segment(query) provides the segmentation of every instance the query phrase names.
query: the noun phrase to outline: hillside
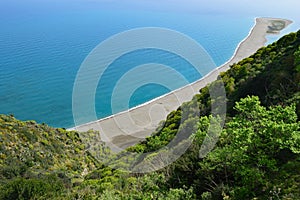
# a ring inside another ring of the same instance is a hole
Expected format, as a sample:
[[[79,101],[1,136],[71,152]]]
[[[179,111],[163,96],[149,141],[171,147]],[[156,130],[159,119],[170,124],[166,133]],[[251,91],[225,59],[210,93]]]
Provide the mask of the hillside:
[[[260,49],[253,55],[231,66],[230,70],[221,74],[218,80],[200,90],[199,94],[176,110],[169,114],[166,120],[150,138],[126,150],[132,152],[152,152],[163,147],[171,141],[179,130],[183,130],[190,122],[196,122],[197,128],[186,130],[186,135],[178,145],[182,144],[189,138],[193,138],[193,142],[186,152],[175,162],[158,171],[145,174],[133,174],[120,170],[111,169],[96,160],[85,145],[80,134],[96,135],[92,131],[85,133],[70,132],[63,129],[55,129],[43,124],[39,125],[32,121],[22,122],[10,116],[0,115],[0,178],[0,199],[182,199],[300,199],[300,125],[299,121],[300,111],[300,31],[286,35],[276,42]],[[204,139],[208,132],[210,120],[218,121],[218,117],[211,114],[211,106],[225,99],[211,99],[209,93],[210,88],[216,87],[223,81],[226,91],[227,113],[224,127],[219,136],[219,140],[213,150],[204,158],[199,157],[199,152]],[[140,156],[139,161],[151,164],[157,154],[151,154],[146,157]],[[199,109],[200,115],[184,115],[183,111]],[[107,150],[101,146],[101,156]]]

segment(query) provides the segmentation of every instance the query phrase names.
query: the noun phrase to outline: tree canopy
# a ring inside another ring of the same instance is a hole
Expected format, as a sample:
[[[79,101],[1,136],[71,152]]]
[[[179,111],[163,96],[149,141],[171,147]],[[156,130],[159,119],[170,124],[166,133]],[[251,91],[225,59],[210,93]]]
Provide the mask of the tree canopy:
[[[232,65],[230,69],[219,76],[218,80],[203,88],[199,92],[190,102],[186,102],[176,110],[171,112],[152,135],[140,143],[127,149],[126,152],[149,153],[147,157],[140,156],[137,160],[150,162],[154,159],[156,154],[152,152],[166,146],[170,141],[174,139],[179,131],[186,135],[182,140],[192,139],[192,143],[187,150],[179,159],[160,170],[146,174],[136,174],[112,168],[103,164],[92,155],[81,134],[86,134],[96,139],[97,132],[78,133],[74,131],[52,128],[44,124],[38,124],[33,121],[22,122],[12,116],[0,115],[0,199],[129,199],[238,199],[300,199],[300,126],[299,122],[300,108],[300,31],[285,36],[276,42],[260,49],[250,57]],[[211,114],[211,106],[218,101],[226,101],[228,110],[224,127],[219,134],[217,143],[208,155],[201,158],[202,145],[209,134],[208,129],[212,121],[219,122],[219,117]],[[219,97],[211,98],[209,94],[210,87],[216,87],[223,81],[226,91],[226,99]],[[109,151],[101,141],[94,141],[101,145],[97,149],[100,156]],[[195,108],[201,111],[199,115],[190,114],[186,115],[184,111],[192,111],[186,113],[194,113]],[[196,127],[190,128],[190,124],[196,124]]]

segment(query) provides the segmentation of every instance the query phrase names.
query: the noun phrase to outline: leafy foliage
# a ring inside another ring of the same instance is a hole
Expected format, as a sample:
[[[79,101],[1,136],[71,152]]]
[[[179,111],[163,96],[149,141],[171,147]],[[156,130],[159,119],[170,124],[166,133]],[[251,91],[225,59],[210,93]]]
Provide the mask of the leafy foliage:
[[[152,152],[170,143],[180,131],[183,135],[182,140],[190,138],[194,140],[186,152],[175,162],[157,172],[146,174],[132,174],[104,166],[89,150],[97,151],[100,157],[106,149],[97,139],[88,147],[84,145],[87,138],[97,138],[97,133],[92,131],[81,133],[51,128],[44,124],[40,125],[32,121],[22,122],[11,116],[0,115],[0,199],[134,199],[271,199],[300,199],[300,126],[299,122],[300,110],[300,69],[300,31],[285,36],[276,42],[260,49],[253,55],[231,66],[229,70],[221,74],[218,80],[200,90],[200,94],[196,95],[192,101],[184,103],[176,110],[170,113],[167,118],[151,136],[141,143],[127,149],[127,151],[138,152],[150,152],[149,156],[139,160],[152,159]],[[211,122],[219,122],[219,117],[211,115],[211,107],[218,101],[227,101],[227,114],[225,126],[214,149],[205,158],[199,156]],[[211,87],[218,87],[221,81],[225,84],[227,99],[219,97],[212,99],[209,93]],[[197,124],[191,128],[191,124]]]

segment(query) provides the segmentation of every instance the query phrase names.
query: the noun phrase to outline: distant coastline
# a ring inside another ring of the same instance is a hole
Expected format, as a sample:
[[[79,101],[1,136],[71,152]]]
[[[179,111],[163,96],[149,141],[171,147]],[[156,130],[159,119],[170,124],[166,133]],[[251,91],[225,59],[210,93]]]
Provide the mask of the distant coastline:
[[[68,130],[86,131],[91,129],[98,130],[101,135],[101,139],[107,143],[114,151],[119,151],[138,142],[151,134],[157,127],[160,121],[164,120],[171,111],[177,109],[183,102],[178,102],[177,97],[179,96],[186,101],[191,100],[194,95],[198,93],[199,89],[203,88],[209,83],[217,79],[218,75],[222,72],[227,71],[231,65],[243,59],[248,57],[254,53],[260,48],[264,46],[267,41],[266,36],[269,34],[277,34],[293,22],[290,20],[275,18],[267,18],[259,17],[255,19],[255,23],[246,38],[240,42],[231,58],[225,63],[195,82],[152,100],[123,112],[118,113],[102,119],[77,126]]]

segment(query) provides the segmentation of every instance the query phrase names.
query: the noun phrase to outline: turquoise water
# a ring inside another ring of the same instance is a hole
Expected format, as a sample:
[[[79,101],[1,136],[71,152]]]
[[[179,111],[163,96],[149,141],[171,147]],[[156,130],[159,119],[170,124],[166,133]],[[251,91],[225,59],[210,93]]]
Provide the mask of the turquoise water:
[[[72,113],[72,91],[75,78],[81,64],[89,53],[94,48],[102,41],[113,35],[123,31],[141,27],[160,27],[172,29],[183,33],[194,39],[205,48],[217,65],[221,65],[231,57],[237,45],[248,33],[254,23],[254,18],[246,16],[240,17],[211,13],[199,14],[195,13],[155,11],[101,7],[85,6],[74,4],[69,9],[66,2],[62,7],[54,4],[40,5],[35,2],[34,6],[29,4],[19,6],[12,4],[4,5],[2,1],[0,20],[0,113],[11,114],[22,120],[35,120],[40,123],[44,122],[55,127],[64,127],[68,128],[74,125]],[[111,115],[110,97],[115,83],[125,72],[134,66],[149,63],[159,63],[167,65],[179,71],[190,83],[200,78],[186,61],[177,56],[167,52],[146,49],[131,53],[117,60],[113,65],[123,67],[119,68],[112,67],[105,74],[97,90],[96,97],[96,108],[98,119]],[[155,84],[149,84],[140,87],[130,99],[129,106],[133,107],[169,92],[168,88]],[[12,13],[3,7],[6,6]],[[125,109],[121,107],[118,111]]]

